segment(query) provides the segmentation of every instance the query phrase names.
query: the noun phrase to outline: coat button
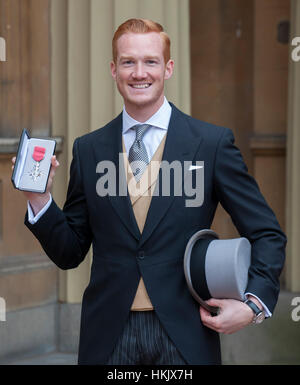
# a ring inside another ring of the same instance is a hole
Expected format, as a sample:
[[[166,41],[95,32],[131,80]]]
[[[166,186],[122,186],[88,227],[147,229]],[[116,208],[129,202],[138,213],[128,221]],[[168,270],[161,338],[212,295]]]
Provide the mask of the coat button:
[[[141,260],[145,258],[145,253],[142,249],[140,252],[139,250],[138,257],[140,260]]]

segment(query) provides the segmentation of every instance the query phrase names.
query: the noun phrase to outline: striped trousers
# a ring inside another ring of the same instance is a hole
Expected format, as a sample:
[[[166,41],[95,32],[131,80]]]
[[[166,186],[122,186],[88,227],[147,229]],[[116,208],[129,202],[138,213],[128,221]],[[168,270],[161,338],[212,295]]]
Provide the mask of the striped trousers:
[[[187,363],[183,358],[164,330],[159,320],[154,311],[131,311],[123,332],[119,338],[115,347],[106,364],[107,365],[186,365]]]

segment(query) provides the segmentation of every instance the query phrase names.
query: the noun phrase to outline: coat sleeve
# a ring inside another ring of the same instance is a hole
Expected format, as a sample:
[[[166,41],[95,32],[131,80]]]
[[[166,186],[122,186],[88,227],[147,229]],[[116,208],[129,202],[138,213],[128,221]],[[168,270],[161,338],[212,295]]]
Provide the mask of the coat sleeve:
[[[90,247],[92,239],[92,233],[89,224],[89,220],[86,199],[82,182],[78,145],[78,139],[76,139],[73,146],[73,158],[70,169],[70,179],[67,194],[67,198],[62,211],[53,200],[48,209],[34,226],[28,222],[28,212],[25,216],[25,224],[38,240],[46,253],[55,264],[62,269],[69,269],[77,267],[84,259]]]
[[[214,187],[218,198],[223,207],[229,214],[240,235],[247,238],[250,242],[252,246],[251,263],[249,271],[249,278],[246,292],[250,292],[254,294],[264,302],[272,313],[277,302],[280,286],[279,281],[279,277],[282,270],[285,258],[285,254],[286,238],[279,225],[275,215],[264,199],[254,178],[248,174],[247,168],[238,149],[234,144],[234,137],[230,129],[225,129],[219,141],[216,153],[214,173]]]

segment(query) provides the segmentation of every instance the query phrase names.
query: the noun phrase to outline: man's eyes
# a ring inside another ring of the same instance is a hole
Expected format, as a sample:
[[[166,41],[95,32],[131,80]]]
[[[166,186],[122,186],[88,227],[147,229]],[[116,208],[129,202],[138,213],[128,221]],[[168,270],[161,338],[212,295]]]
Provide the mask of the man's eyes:
[[[154,65],[158,63],[156,62],[158,61],[150,59],[145,62],[150,65]]]
[[[158,61],[154,59],[149,59],[145,61],[145,64],[150,65],[154,65],[158,64]],[[128,66],[133,65],[136,63],[132,60],[124,60],[123,62],[122,60],[122,65]]]
[[[124,65],[129,65],[133,64],[133,61],[131,60],[126,60],[121,63]]]

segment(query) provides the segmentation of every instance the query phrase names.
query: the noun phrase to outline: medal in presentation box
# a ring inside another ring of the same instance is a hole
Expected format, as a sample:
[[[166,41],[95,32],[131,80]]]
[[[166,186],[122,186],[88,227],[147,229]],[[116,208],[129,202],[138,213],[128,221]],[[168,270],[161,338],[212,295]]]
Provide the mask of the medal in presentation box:
[[[12,182],[15,188],[20,190],[40,193],[44,193],[46,190],[48,180],[51,166],[51,158],[55,152],[56,142],[54,139],[35,138],[30,138],[27,130],[23,128],[18,148],[15,165],[12,176]]]

